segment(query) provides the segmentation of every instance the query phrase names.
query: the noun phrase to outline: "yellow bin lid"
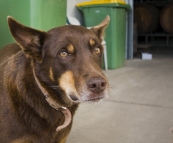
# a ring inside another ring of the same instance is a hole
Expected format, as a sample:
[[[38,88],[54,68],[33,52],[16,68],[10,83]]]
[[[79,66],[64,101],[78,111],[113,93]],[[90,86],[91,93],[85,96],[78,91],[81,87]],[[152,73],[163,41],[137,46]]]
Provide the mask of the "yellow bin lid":
[[[84,2],[77,4],[78,7],[82,6],[91,5],[97,5],[100,4],[98,5],[103,4],[116,4],[114,3],[121,4],[125,4],[127,3],[123,0],[90,0],[92,1]]]

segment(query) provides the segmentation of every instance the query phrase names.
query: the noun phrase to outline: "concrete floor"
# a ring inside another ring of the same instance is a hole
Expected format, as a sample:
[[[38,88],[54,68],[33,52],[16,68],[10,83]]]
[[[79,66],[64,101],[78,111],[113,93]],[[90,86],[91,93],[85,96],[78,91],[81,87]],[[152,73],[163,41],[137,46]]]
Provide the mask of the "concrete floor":
[[[72,130],[66,143],[173,143],[173,137],[170,132],[170,128],[173,127],[173,54],[169,52],[166,54],[154,54],[153,60],[146,61],[141,59],[129,60],[125,61],[125,66],[116,70],[109,70],[105,72],[109,80],[111,88],[110,89],[110,94],[109,98],[97,104],[89,104],[87,103],[81,104],[75,116]]]

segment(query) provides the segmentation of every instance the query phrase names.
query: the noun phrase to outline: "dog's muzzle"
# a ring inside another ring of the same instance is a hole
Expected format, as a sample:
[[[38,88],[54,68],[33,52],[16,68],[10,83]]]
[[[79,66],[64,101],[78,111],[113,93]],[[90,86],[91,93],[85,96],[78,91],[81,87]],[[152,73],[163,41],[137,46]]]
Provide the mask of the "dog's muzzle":
[[[90,91],[94,93],[98,93],[98,94],[103,92],[105,90],[107,83],[105,79],[101,77],[97,77],[99,78],[93,78],[89,79],[88,83],[87,81],[87,86]]]
[[[79,91],[79,95],[76,96],[75,94],[71,94],[69,95],[72,101],[75,102],[84,102],[86,101],[97,102],[106,97],[107,97],[107,93],[108,83],[102,76],[97,76],[99,77],[93,77],[89,78],[84,82],[82,82],[87,84],[81,85],[80,86],[80,87],[78,91]]]

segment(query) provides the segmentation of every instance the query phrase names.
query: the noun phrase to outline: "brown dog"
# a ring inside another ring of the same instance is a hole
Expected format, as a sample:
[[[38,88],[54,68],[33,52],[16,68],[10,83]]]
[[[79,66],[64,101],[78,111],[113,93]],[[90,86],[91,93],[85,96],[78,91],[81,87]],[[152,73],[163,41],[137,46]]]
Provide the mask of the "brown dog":
[[[12,18],[8,16],[8,22],[10,30],[17,44],[10,44],[0,50],[0,113],[0,143],[65,143],[72,125],[72,120],[79,103],[84,101],[97,102],[106,97],[108,89],[108,82],[105,76],[101,70],[101,61],[103,52],[103,48],[101,44],[103,33],[109,22],[109,16],[107,16],[105,20],[98,25],[89,30],[83,27],[70,25],[54,28],[46,32],[33,29],[25,26],[19,23]]]

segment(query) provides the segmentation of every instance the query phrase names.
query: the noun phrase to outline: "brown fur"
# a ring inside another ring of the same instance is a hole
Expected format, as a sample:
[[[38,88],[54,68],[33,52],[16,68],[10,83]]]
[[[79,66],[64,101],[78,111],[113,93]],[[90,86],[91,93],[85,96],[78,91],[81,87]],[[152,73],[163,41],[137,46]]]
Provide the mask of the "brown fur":
[[[103,33],[102,29],[104,29],[108,25],[109,19],[105,22],[90,30],[79,26],[64,26],[52,29],[48,32],[40,31],[27,27],[17,22],[13,18],[8,18],[9,26],[12,34],[17,44],[12,44],[8,45],[1,50],[0,51],[0,106],[0,143],[65,143],[67,137],[70,131],[72,125],[72,121],[67,127],[56,133],[56,127],[63,124],[64,120],[64,116],[60,110],[56,110],[47,103],[43,94],[39,88],[34,78],[33,71],[41,84],[49,94],[54,101],[61,106],[67,107],[70,111],[73,117],[79,103],[83,101],[98,101],[106,96],[108,85],[107,80],[100,68],[101,65],[102,53],[94,53],[94,48],[96,47],[103,51],[103,48],[101,44],[102,35],[98,33]],[[91,46],[89,42],[92,38],[94,42]]]

